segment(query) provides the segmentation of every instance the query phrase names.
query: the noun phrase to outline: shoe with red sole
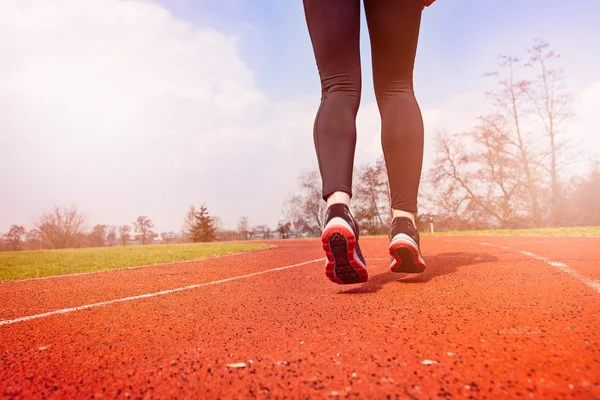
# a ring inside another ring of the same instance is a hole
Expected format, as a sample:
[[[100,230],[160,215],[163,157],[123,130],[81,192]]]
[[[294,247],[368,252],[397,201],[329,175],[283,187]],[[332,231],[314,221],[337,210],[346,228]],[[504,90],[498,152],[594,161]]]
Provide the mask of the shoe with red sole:
[[[358,243],[359,237],[359,227],[349,209],[345,204],[333,204],[327,209],[326,224],[322,234],[322,243],[327,257],[326,266],[326,275],[332,281],[339,284],[353,284],[366,282],[368,278],[368,274],[365,260],[362,254]]]
[[[406,217],[395,217],[390,232],[390,239],[389,252],[392,257],[390,266],[392,272],[409,273],[421,273],[426,269],[426,265],[420,251],[420,239],[419,234],[411,219]]]

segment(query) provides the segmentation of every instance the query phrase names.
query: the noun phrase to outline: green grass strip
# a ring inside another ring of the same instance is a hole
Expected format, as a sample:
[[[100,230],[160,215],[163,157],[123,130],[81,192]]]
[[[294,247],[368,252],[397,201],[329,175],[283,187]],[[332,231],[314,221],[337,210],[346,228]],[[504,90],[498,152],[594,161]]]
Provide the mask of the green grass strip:
[[[268,248],[268,245],[253,243],[203,243],[201,244],[186,244],[114,247],[71,249],[9,252],[0,252],[0,281],[6,281],[99,271],[199,259]]]
[[[600,237],[600,226],[594,227],[571,227],[549,228],[527,229],[505,230],[492,230],[470,231],[459,231],[441,232],[432,234],[428,233],[423,233],[422,236],[555,236],[590,237]]]
[[[426,231],[424,232],[420,232],[420,236],[544,236],[567,237],[600,237],[600,226],[593,227],[572,227],[550,228],[528,229],[519,229],[511,230],[507,229],[501,230],[458,231],[437,232],[433,234]],[[388,237],[385,235],[364,235],[363,237]]]

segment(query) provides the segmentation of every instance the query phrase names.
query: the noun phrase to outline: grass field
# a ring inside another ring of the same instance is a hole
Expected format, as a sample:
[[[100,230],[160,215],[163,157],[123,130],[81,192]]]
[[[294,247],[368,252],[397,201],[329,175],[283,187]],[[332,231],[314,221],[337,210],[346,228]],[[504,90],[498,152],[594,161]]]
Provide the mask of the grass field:
[[[211,243],[209,244],[189,244],[113,247],[51,250],[10,252],[0,252],[0,281],[45,277],[59,275],[107,270],[139,266],[198,259],[267,248],[268,245],[252,243]]]
[[[470,231],[459,231],[441,232],[432,234],[428,233],[422,233],[423,236],[444,236],[448,235],[455,236],[526,236],[564,236],[587,237],[600,237],[600,226],[594,227],[573,227],[551,228],[528,229],[506,230],[492,230]]]

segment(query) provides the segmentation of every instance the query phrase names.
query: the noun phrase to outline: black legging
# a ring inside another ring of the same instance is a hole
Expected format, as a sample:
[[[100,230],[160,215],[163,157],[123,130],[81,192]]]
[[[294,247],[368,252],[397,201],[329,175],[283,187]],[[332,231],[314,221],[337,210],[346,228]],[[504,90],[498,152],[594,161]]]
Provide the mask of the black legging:
[[[423,159],[423,125],[421,112],[413,93],[413,71],[420,24],[423,0],[364,0],[365,9],[371,43],[375,92],[382,122],[382,145],[390,184],[392,208],[410,212],[417,212],[417,197]],[[356,138],[356,116],[360,102],[361,88],[361,74],[359,41],[360,19],[360,0],[304,0],[304,10],[322,84],[322,98],[314,126],[314,139],[323,185],[323,199],[336,191],[343,191],[352,196],[352,176]]]

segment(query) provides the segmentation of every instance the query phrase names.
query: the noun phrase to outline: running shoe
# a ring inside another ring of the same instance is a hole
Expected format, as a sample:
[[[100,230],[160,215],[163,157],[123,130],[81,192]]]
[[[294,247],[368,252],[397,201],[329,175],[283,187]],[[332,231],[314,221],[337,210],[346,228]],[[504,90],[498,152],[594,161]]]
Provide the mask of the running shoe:
[[[390,239],[389,252],[392,257],[390,267],[393,272],[410,273],[422,273],[426,268],[425,262],[420,251],[420,239],[419,234],[411,219],[406,217],[397,217],[393,220],[389,235]]]
[[[322,234],[322,243],[327,257],[326,266],[326,275],[332,281],[339,284],[353,284],[366,282],[368,278],[368,274],[365,260],[362,254],[358,243],[359,237],[359,228],[357,223],[346,204],[333,204],[328,208],[325,220],[326,224]]]

